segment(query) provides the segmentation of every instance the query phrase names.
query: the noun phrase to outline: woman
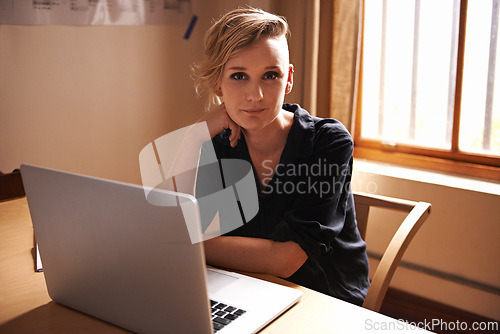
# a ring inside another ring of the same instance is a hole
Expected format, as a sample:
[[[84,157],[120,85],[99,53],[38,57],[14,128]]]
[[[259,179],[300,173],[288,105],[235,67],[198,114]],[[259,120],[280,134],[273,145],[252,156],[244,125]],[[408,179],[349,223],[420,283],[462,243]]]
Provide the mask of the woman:
[[[242,159],[250,162],[254,170],[259,196],[259,212],[252,220],[231,232],[204,242],[207,262],[212,265],[239,270],[271,274],[361,306],[369,286],[366,247],[358,232],[355,219],[353,199],[350,188],[353,142],[347,130],[336,120],[313,117],[298,105],[284,104],[284,96],[292,90],[294,67],[290,64],[287,40],[289,32],[286,20],[258,9],[246,8],[228,12],[208,30],[205,40],[206,51],[203,60],[193,68],[197,91],[207,93],[216,106],[199,121],[207,124],[218,159]],[[202,180],[204,176],[200,168],[197,178]],[[205,159],[203,149],[200,159]]]

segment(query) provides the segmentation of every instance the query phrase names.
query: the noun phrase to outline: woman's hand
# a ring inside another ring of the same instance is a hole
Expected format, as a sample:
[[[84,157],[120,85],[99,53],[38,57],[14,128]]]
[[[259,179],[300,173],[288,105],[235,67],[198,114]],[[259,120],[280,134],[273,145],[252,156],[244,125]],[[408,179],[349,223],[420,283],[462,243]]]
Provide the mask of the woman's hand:
[[[235,148],[241,135],[241,130],[240,126],[235,123],[230,117],[226,110],[224,103],[222,103],[214,108],[198,121],[198,123],[202,122],[206,122],[211,138],[215,137],[217,134],[226,129],[231,129],[231,134],[229,138],[230,145]]]

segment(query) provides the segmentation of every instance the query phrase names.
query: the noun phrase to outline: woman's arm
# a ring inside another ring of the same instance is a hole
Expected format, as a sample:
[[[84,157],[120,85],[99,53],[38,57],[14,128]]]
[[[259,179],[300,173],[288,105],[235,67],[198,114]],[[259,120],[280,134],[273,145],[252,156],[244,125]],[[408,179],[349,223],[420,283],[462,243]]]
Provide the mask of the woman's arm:
[[[236,146],[241,134],[241,130],[239,126],[233,122],[227,113],[224,103],[217,106],[196,122],[193,126],[189,127],[175,157],[171,167],[166,176],[166,182],[164,188],[170,190],[194,195],[195,181],[197,173],[201,148],[204,142],[209,140],[225,129],[231,129],[231,134],[229,138],[231,146]]]
[[[307,255],[298,244],[292,241],[281,242],[265,239],[247,237],[227,236],[221,236],[205,241],[204,245],[207,263],[211,265],[237,270],[270,274],[280,277],[287,278],[297,271],[304,263],[307,259]]]

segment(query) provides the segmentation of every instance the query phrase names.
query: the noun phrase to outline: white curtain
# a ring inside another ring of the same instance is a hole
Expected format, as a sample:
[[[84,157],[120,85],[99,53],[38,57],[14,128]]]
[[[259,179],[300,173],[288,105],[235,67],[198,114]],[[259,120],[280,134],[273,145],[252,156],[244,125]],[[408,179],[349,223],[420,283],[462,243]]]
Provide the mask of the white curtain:
[[[357,82],[360,58],[360,46],[362,0],[333,0],[333,41],[331,63],[331,77],[330,116],[339,120],[352,132],[354,125],[354,117],[356,108],[357,92]]]
[[[360,48],[359,41],[362,0],[274,0],[270,9],[278,14],[283,15],[287,18],[292,30],[292,37],[290,41],[290,48],[292,60],[296,67],[294,88],[289,97],[290,101],[302,104],[311,114],[323,117],[329,117],[338,119],[351,131],[354,125],[353,117],[356,106],[356,87]]]

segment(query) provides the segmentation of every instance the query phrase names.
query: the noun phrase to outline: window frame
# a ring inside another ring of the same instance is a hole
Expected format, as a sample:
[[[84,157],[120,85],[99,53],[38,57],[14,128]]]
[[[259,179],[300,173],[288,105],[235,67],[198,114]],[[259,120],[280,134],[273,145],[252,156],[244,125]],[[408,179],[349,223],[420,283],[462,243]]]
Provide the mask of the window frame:
[[[363,52],[364,30],[365,0],[362,5],[360,52],[355,114],[353,137],[354,141],[354,157],[413,167],[428,169],[462,175],[483,178],[497,181],[500,180],[500,157],[483,154],[464,152],[459,150],[459,138],[461,103],[465,46],[465,35],[467,16],[467,8],[468,0],[460,0],[459,31],[456,80],[454,100],[453,120],[451,149],[438,149],[413,146],[399,143],[395,144],[386,144],[379,140],[363,138],[361,136],[363,69]]]

